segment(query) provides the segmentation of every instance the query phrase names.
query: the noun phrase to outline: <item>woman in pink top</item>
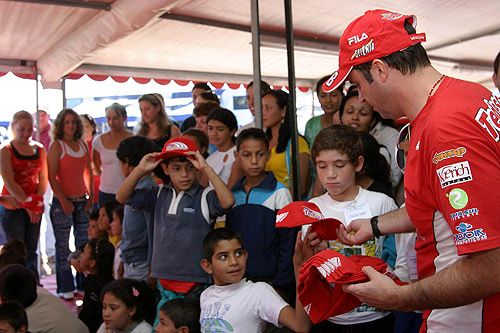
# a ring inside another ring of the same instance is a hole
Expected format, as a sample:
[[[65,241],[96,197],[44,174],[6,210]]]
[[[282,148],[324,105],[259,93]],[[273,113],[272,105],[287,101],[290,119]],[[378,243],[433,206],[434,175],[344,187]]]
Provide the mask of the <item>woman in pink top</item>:
[[[0,151],[1,166],[0,170],[4,181],[3,196],[11,197],[11,205],[5,212],[2,219],[2,224],[8,240],[19,239],[25,243],[27,251],[26,266],[34,271],[38,278],[37,246],[39,237],[41,213],[43,212],[43,195],[48,184],[47,173],[46,153],[42,144],[31,139],[33,128],[33,117],[28,111],[19,111],[14,114],[11,124],[12,130],[14,136],[12,141],[2,147]],[[36,212],[36,206],[31,209],[25,204],[30,201],[34,203],[37,195],[40,203]]]
[[[83,127],[81,120],[76,112],[71,109],[63,109],[56,118],[53,125],[53,141],[48,152],[48,167],[49,179],[54,195],[50,212],[56,241],[56,265],[57,291],[64,299],[72,299],[75,286],[70,266],[67,260],[69,253],[69,236],[71,227],[74,227],[75,246],[80,249],[88,240],[86,231],[88,223],[87,211],[91,208],[93,195],[93,179],[88,146],[82,139]],[[83,290],[82,282],[83,276],[77,273],[77,290]]]

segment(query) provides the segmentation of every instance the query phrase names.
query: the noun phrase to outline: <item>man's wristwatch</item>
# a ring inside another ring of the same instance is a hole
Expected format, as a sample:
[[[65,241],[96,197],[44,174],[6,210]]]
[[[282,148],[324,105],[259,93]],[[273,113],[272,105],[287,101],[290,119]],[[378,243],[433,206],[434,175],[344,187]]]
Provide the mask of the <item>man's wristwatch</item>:
[[[371,218],[370,221],[371,226],[373,235],[377,238],[378,238],[383,235],[382,234],[379,229],[378,226],[378,217],[380,216],[375,216]]]

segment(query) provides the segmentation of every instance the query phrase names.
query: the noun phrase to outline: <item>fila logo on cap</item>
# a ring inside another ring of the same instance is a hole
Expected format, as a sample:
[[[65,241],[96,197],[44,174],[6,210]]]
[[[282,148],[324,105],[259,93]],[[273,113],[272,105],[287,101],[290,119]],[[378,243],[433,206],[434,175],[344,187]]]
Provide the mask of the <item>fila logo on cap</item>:
[[[348,38],[348,43],[350,47],[352,44],[356,44],[359,43],[364,40],[368,38],[367,34],[366,33],[362,33],[361,36],[355,35],[351,37]]]
[[[187,150],[189,149],[187,145],[182,142],[173,142],[169,144],[168,145],[165,151],[180,150]]]

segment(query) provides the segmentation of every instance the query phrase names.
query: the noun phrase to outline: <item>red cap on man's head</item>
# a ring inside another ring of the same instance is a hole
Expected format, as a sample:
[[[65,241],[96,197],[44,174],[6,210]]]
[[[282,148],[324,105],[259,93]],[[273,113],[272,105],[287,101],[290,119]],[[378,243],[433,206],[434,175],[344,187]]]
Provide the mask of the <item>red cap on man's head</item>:
[[[412,15],[405,15],[392,12],[385,10],[378,9],[365,12],[365,14],[351,22],[342,35],[339,42],[339,69],[324,83],[322,88],[325,92],[329,92],[335,89],[343,82],[344,82],[354,66],[387,56],[391,54],[405,49],[415,44],[426,41],[425,33],[414,34],[410,34],[405,30],[404,26],[407,21],[416,29],[416,17]]]
[[[322,221],[329,221],[333,223],[341,222],[337,220],[332,218],[325,218],[317,205],[311,202],[303,201],[294,201],[279,210],[276,216],[276,228],[289,228],[296,227],[308,224],[311,224]]]
[[[191,140],[187,138],[183,137],[177,137],[179,138],[174,138],[167,141],[164,146],[161,153],[156,156],[156,159],[167,159],[171,157],[178,156],[187,157],[189,152],[194,152],[198,151],[197,145]]]

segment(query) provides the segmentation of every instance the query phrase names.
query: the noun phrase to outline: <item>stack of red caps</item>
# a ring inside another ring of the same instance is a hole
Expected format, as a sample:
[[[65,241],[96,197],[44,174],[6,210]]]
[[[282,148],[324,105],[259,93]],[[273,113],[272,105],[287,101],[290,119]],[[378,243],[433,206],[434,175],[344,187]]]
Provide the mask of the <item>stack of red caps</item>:
[[[44,209],[43,196],[36,194],[32,194],[25,199],[25,201],[21,202],[20,205],[22,208],[33,211],[37,213],[43,213]]]
[[[311,202],[303,201],[295,201],[287,205],[278,211],[276,218],[276,228],[289,228],[296,227],[308,224],[311,224],[311,231],[317,233],[319,239],[326,240],[337,240],[337,234],[336,230],[342,225],[342,222],[333,218],[325,218],[317,205]]]
[[[378,271],[391,277],[396,283],[401,284],[401,282],[392,272],[392,271],[382,259],[373,257],[358,255],[347,257],[333,250],[324,250],[313,256],[302,266],[299,277],[298,286],[298,290],[299,298],[310,318],[313,323],[317,323],[327,319],[330,317],[346,313],[361,305],[361,301],[354,296],[343,291],[342,284],[348,284],[368,282],[369,278],[361,271],[364,266],[370,266]]]

